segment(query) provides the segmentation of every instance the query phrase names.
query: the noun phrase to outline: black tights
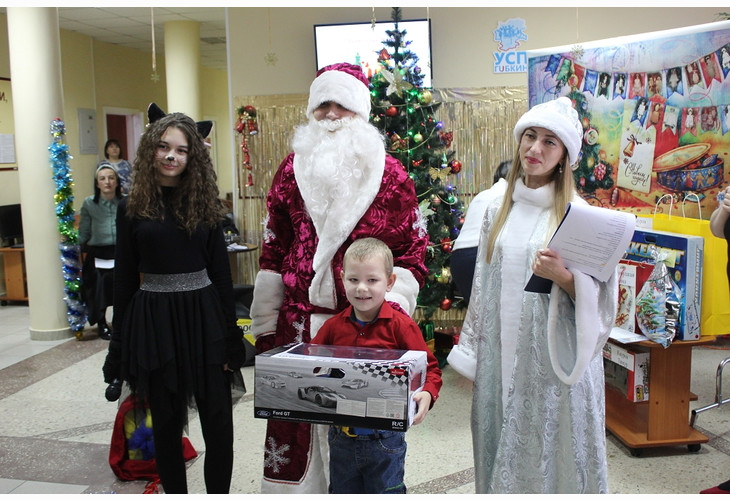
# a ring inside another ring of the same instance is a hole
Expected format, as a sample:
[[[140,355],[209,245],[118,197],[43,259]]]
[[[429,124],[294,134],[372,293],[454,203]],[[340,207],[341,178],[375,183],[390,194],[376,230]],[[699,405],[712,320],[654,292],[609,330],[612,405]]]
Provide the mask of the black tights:
[[[229,493],[233,463],[233,429],[230,385],[228,379],[220,366],[213,366],[208,370],[206,394],[195,398],[205,444],[204,475],[207,493]],[[186,421],[187,407],[184,399],[166,389],[158,373],[152,373],[150,379],[150,392],[148,400],[152,419],[156,466],[165,494],[187,493],[186,467],[183,455],[182,436]]]

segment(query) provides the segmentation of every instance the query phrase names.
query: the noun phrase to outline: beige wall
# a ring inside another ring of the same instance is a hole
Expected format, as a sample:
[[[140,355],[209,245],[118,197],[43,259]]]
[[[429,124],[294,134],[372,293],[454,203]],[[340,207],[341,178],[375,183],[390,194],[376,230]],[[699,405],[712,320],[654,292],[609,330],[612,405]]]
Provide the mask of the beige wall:
[[[231,113],[229,105],[228,84],[228,73],[217,70],[203,67],[201,71],[201,104],[203,111],[203,119],[214,121],[214,129],[211,135],[211,139],[215,143],[211,153],[218,177],[218,183],[221,197],[225,198],[227,193],[232,193],[233,188],[232,171],[232,155],[233,125],[231,121]]]
[[[18,185],[18,174],[16,169],[12,171],[0,171],[0,205],[12,204],[19,203],[20,197]],[[0,77],[10,78],[10,73],[8,35],[7,24],[5,15],[0,15]],[[13,114],[11,109],[2,111],[3,115],[11,119]],[[17,165],[4,165],[0,167],[13,167]],[[2,133],[11,133],[13,132],[3,130]]]
[[[708,23],[718,21],[717,13],[728,9],[711,7],[699,8],[547,8],[466,7],[448,8],[404,7],[402,19],[431,18],[434,88],[472,88],[526,85],[526,74],[497,75],[493,73],[493,52],[498,49],[492,34],[498,23],[517,17],[526,20],[528,40],[521,45],[520,50],[531,50]],[[341,22],[368,22],[373,15],[370,7],[336,8],[229,8],[232,96],[240,96],[306,93],[315,73],[314,25]],[[378,6],[375,10],[377,21],[389,20],[391,8]],[[267,65],[264,58],[271,51],[279,58],[275,65]]]
[[[64,30],[60,30],[64,108],[63,119],[66,125],[66,139],[72,159],[70,163],[74,180],[75,208],[79,208],[84,198],[93,193],[93,174],[96,164],[103,156],[102,148],[107,138],[104,112],[105,108],[121,108],[144,113],[150,102],[157,102],[166,112],[166,93],[164,57],[157,54],[157,72],[160,77],[159,82],[153,82],[150,77],[152,72],[151,54],[111,44],[98,42],[87,36]],[[216,135],[217,142],[215,163],[219,171],[219,183],[222,194],[231,190],[231,136],[227,131],[232,129],[229,115],[227,73],[207,68],[201,68],[202,107],[205,117],[216,121],[218,128]],[[95,154],[80,154],[77,111],[81,109],[96,109],[97,142],[99,151]],[[0,205],[20,202],[17,172],[0,171]],[[0,76],[9,76],[8,36],[6,16],[0,14]],[[50,145],[52,138],[49,131],[48,140]]]
[[[492,72],[493,52],[497,49],[492,34],[498,23],[517,16],[526,20],[528,39],[520,48],[526,50],[543,48],[707,23],[716,21],[719,8],[540,8],[468,7],[446,8],[403,7],[403,19],[432,18],[432,32],[434,88],[463,88],[525,85],[525,74],[496,75]],[[315,72],[313,28],[315,24],[370,21],[373,13],[371,7],[333,8],[279,8],[235,7],[229,9],[231,58],[230,83],[232,96],[306,93]],[[61,30],[61,43],[65,120],[75,182],[76,206],[92,191],[93,170],[100,155],[80,155],[77,110],[81,108],[95,109],[97,114],[97,140],[100,150],[105,140],[104,108],[123,108],[144,111],[150,101],[166,104],[164,57],[158,54],[157,66],[160,79],[157,83],[151,81],[151,54],[95,41],[83,35]],[[232,155],[235,148],[229,104],[227,73],[203,67],[201,71],[202,106],[204,118],[216,121],[214,157],[222,195],[232,190]],[[19,203],[18,172],[0,172],[0,204]],[[6,17],[0,14],[0,76],[10,76]],[[377,7],[375,11],[377,20],[390,20],[390,7]],[[271,51],[278,59],[275,65],[268,65],[263,58]]]
[[[95,84],[92,64],[93,44],[89,37],[66,31],[61,31],[62,86],[64,95],[64,114],[63,119],[66,126],[66,142],[73,159],[69,161],[74,182],[75,207],[79,209],[84,197],[93,193],[93,175],[95,166],[98,160],[96,154],[80,154],[79,137],[79,125],[77,109],[95,109]],[[101,128],[99,112],[97,110],[97,131]],[[103,140],[97,133],[97,141],[103,148]],[[49,133],[49,145],[52,138]]]

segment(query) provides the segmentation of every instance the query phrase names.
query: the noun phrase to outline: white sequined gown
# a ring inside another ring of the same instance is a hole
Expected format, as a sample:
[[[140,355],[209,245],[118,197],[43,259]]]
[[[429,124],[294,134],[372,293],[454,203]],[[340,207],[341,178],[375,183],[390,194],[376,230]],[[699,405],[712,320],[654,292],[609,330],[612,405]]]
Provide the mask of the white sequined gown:
[[[604,421],[604,378],[601,350],[609,335],[617,304],[617,283],[615,275],[605,284],[575,270],[576,301],[554,284],[550,294],[523,292],[524,287],[531,274],[532,259],[538,249],[546,247],[550,206],[553,194],[551,184],[535,190],[526,187],[520,179],[515,188],[513,208],[499,240],[491,264],[487,264],[484,247],[489,229],[502,201],[501,196],[489,205],[483,223],[471,300],[459,340],[448,359],[453,368],[474,381],[472,428],[477,493],[608,493]]]

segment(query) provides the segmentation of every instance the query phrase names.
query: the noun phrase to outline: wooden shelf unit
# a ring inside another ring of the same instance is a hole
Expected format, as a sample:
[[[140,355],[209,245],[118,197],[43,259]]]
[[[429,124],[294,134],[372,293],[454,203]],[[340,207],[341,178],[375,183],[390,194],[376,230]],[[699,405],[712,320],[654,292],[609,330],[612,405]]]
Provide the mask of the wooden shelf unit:
[[[626,446],[630,449],[632,456],[640,456],[643,448],[686,445],[690,451],[699,451],[701,443],[707,443],[709,438],[689,425],[689,402],[697,397],[690,390],[692,347],[711,343],[715,341],[715,336],[707,336],[695,341],[675,341],[666,349],[659,344],[651,341],[642,341],[631,345],[636,345],[648,348],[650,353],[649,372],[649,402],[633,403],[616,389],[606,385],[606,428]],[[618,345],[627,346],[618,342],[608,339]]]
[[[27,283],[24,254],[24,248],[1,247],[0,250],[2,257],[4,267],[5,287],[6,291],[5,295],[0,296],[0,300],[3,306],[8,301],[21,301],[28,302]]]

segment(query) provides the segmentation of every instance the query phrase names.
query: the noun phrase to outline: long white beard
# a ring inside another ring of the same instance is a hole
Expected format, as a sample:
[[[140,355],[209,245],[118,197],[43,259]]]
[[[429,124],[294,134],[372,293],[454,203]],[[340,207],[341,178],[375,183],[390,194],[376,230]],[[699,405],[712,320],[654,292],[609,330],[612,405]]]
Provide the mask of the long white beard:
[[[384,139],[380,132],[373,126],[358,116],[353,116],[334,121],[325,119],[318,121],[313,118],[307,123],[296,128],[292,142],[293,150],[297,158],[297,179],[301,187],[306,184],[309,191],[318,193],[307,201],[307,208],[314,219],[323,216],[336,205],[344,200],[354,201],[353,197],[361,196],[359,188],[363,178],[372,166],[371,161],[378,156],[373,153],[384,150]]]
[[[330,263],[333,257],[373,202],[381,186],[385,163],[385,151],[383,139],[377,129],[358,116],[337,122],[312,120],[296,130],[292,144],[294,152],[294,172],[298,187],[319,239],[313,259],[312,266],[315,274],[309,289],[310,302],[314,305],[335,309],[336,304],[334,293],[335,279]]]

